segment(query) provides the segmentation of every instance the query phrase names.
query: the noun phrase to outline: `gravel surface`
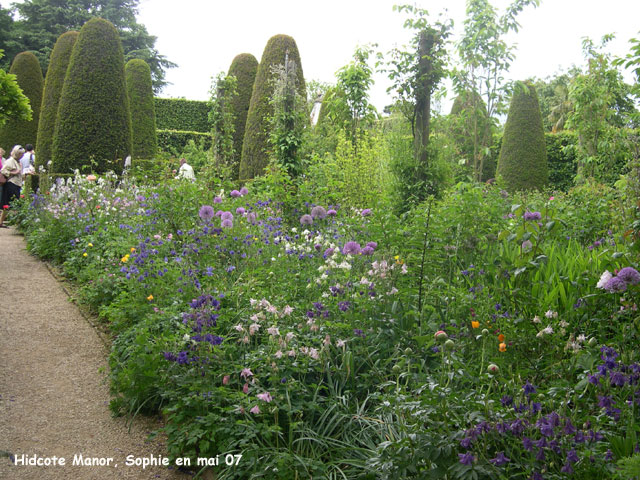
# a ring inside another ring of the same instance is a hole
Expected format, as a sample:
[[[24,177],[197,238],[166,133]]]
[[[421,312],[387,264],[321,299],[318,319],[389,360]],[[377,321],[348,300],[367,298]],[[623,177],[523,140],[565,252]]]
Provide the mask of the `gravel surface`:
[[[160,426],[157,419],[136,417],[129,433],[125,418],[112,418],[108,406],[107,349],[96,331],[69,300],[61,285],[41,262],[26,252],[24,240],[13,228],[0,230],[0,276],[2,283],[0,323],[0,479],[161,479],[184,480],[192,477],[167,467],[145,468],[125,465],[128,454],[138,459],[166,457],[165,447],[160,441],[146,442],[148,434]],[[33,459],[35,455],[43,461],[54,462],[53,457],[65,457],[66,466],[31,466],[14,465],[4,452],[12,453],[17,458]],[[99,458],[104,462],[111,458],[110,466],[73,466],[74,455]]]

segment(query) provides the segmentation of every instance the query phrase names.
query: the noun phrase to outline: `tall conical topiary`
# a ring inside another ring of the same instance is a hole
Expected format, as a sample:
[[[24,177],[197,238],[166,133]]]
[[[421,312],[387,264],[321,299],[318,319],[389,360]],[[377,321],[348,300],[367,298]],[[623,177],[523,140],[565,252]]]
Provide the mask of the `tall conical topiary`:
[[[504,131],[497,169],[498,177],[502,178],[507,189],[511,191],[542,188],[548,182],[548,176],[545,139],[541,115],[535,87],[529,83],[518,82],[514,91]]]
[[[233,146],[234,148],[232,178],[237,180],[239,173],[239,168],[242,151],[246,122],[254,84],[258,67],[258,60],[251,54],[247,53],[243,53],[236,56],[233,60],[229,69],[228,75],[234,75],[237,80],[236,93],[231,102],[231,108],[234,115],[234,123]]]
[[[15,144],[23,145],[30,144],[36,145],[37,140],[38,125],[43,91],[43,77],[41,68],[36,56],[30,52],[22,52],[16,56],[10,68],[9,73],[16,75],[16,80],[25,95],[29,100],[32,111],[32,120],[28,121],[10,118],[0,129],[0,145],[9,153]]]
[[[53,171],[57,173],[67,173],[93,163],[91,170],[99,173],[116,167],[117,160],[121,160],[131,153],[131,123],[124,74],[124,56],[118,33],[114,26],[104,19],[95,18],[88,21],[82,28],[72,53],[59,104],[53,143]]]
[[[294,39],[286,35],[276,35],[270,38],[264,50],[257,72],[248,113],[243,144],[239,175],[239,179],[249,179],[262,174],[269,161],[269,150],[270,118],[273,114],[273,108],[270,103],[273,93],[273,76],[272,67],[284,64],[287,53],[289,59],[295,61],[297,67],[298,85],[300,95],[305,96],[306,88],[298,49]]]
[[[44,85],[44,89],[38,129],[38,138],[36,148],[36,160],[39,165],[44,165],[52,159],[52,148],[54,131],[59,102],[66,73],[70,60],[73,47],[77,39],[79,33],[75,31],[70,31],[61,35],[56,42],[52,51]]]
[[[131,117],[132,133],[132,157],[137,158],[144,158],[149,159],[154,157],[157,151],[156,123],[155,119],[154,100],[150,66],[142,59],[131,59],[125,66],[125,76]]]

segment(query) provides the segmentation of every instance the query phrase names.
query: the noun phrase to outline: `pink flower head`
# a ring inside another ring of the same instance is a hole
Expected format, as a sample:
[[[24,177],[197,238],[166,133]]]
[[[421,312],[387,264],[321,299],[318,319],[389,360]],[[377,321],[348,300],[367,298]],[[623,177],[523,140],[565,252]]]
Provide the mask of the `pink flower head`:
[[[225,375],[223,378],[223,382],[222,380],[223,385],[228,385],[228,384],[230,380],[230,376],[229,375]]]
[[[241,193],[237,190],[233,190],[230,192],[230,196],[233,198],[236,198],[241,196]]]
[[[247,378],[253,376],[253,375],[252,371],[248,368],[244,368],[241,372],[240,376],[246,379]]]
[[[257,397],[258,399],[268,403],[272,401],[272,397],[269,392],[265,392],[263,393],[257,394]]]
[[[239,192],[242,195],[240,196],[244,196],[248,194],[249,193],[247,187],[242,187]]]
[[[248,394],[249,388],[249,387],[248,383],[245,383],[243,387],[243,393]]]
[[[250,413],[255,414],[260,414],[260,410],[258,404],[250,409]]]
[[[222,203],[222,198],[218,196],[216,196],[213,201],[213,202],[217,204],[218,203]]]

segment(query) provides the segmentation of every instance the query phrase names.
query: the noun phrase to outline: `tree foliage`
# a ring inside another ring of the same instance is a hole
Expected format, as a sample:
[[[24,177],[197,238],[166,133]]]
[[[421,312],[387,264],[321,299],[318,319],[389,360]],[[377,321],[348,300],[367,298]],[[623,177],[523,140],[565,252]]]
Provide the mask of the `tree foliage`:
[[[216,172],[221,172],[223,168],[229,169],[232,178],[237,179],[238,166],[235,162],[234,136],[236,123],[235,119],[234,100],[237,96],[237,86],[238,82],[236,77],[232,75],[227,75],[222,72],[220,72],[213,82],[210,90],[212,107],[209,116],[209,120],[212,126],[212,152],[214,157]]]
[[[2,94],[0,97],[0,130],[8,119],[15,119],[27,121],[32,119],[32,111],[29,103],[29,99],[25,96],[16,79],[15,75],[6,72],[0,68],[0,91]],[[0,49],[0,60],[3,55],[3,50]]]
[[[70,60],[73,47],[77,39],[78,35],[78,31],[71,31],[63,34],[59,37],[52,51],[46,76],[44,87],[43,97],[38,129],[38,139],[36,147],[37,157],[37,162],[43,165],[52,159],[52,150],[53,138],[59,102],[67,70]]]
[[[16,56],[11,66],[9,73],[15,76],[17,83],[24,94],[28,99],[32,114],[31,118],[27,120],[20,117],[11,116],[0,129],[0,143],[8,152],[16,144],[26,145],[27,143],[36,144],[40,109],[42,99],[43,83],[42,71],[36,57],[31,52],[22,52]]]
[[[151,67],[154,91],[158,94],[166,84],[165,70],[176,66],[155,49],[156,37],[149,34],[145,26],[136,22],[136,17],[139,0],[25,0],[22,2],[13,4],[13,9],[18,15],[18,19],[11,24],[11,38],[20,45],[21,50],[33,51],[39,59],[44,71],[48,70],[48,62],[55,43],[59,36],[67,31],[78,30],[91,18],[99,17],[110,21],[118,30],[125,55],[125,61],[135,58],[145,60]]]
[[[53,171],[57,173],[66,173],[92,163],[92,168],[99,173],[116,166],[116,161],[123,159],[132,152],[131,133],[131,121],[124,74],[124,58],[118,33],[111,23],[103,19],[91,19],[81,29],[71,57],[59,104],[53,144]]]
[[[239,179],[250,179],[262,174],[269,161],[269,153],[270,123],[269,119],[273,117],[273,108],[271,101],[273,94],[273,67],[283,65],[287,56],[297,64],[298,87],[300,96],[305,97],[306,88],[298,49],[294,39],[289,36],[280,34],[270,38],[264,50],[257,72],[248,113],[239,172]]]
[[[497,174],[502,180],[509,191],[540,189],[546,185],[548,180],[548,171],[546,153],[546,144],[539,105],[534,85],[518,82],[515,86],[504,131],[497,169]]]
[[[125,64],[125,79],[131,116],[132,136],[132,157],[137,158],[153,158],[157,151],[156,123],[155,119],[154,100],[150,67],[146,62],[140,59],[132,59]]]

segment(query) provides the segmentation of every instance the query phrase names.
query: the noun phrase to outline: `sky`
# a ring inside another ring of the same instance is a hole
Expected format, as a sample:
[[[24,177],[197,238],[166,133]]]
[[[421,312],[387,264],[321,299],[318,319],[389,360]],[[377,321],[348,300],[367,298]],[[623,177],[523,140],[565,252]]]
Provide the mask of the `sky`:
[[[207,100],[212,78],[222,71],[227,72],[234,57],[241,53],[251,53],[260,61],[264,47],[271,36],[282,33],[294,37],[299,50],[305,79],[334,83],[336,71],[350,62],[357,45],[376,43],[378,51],[385,53],[394,48],[409,44],[412,32],[402,27],[406,16],[392,10],[393,5],[404,2],[395,0],[327,0],[323,2],[303,0],[241,0],[227,1],[205,0],[140,0],[138,21],[146,26],[150,34],[157,36],[156,49],[179,67],[167,71],[166,78],[171,84],[159,96]],[[621,57],[630,51],[629,38],[639,37],[640,0],[541,0],[539,8],[528,7],[517,17],[521,27],[518,33],[507,36],[510,44],[516,44],[515,58],[505,78],[520,80],[533,77],[545,78],[575,65],[584,65],[582,37],[598,40],[606,33],[616,33],[616,38],[606,50]],[[432,19],[443,12],[454,21],[453,43],[459,39],[465,16],[466,0],[425,0],[417,2],[418,7],[427,9]],[[384,74],[375,74],[370,101],[380,110],[392,102],[392,97],[385,92],[391,83]],[[502,13],[509,2],[505,0],[491,0],[492,4]],[[449,50],[455,52],[455,42]]]

